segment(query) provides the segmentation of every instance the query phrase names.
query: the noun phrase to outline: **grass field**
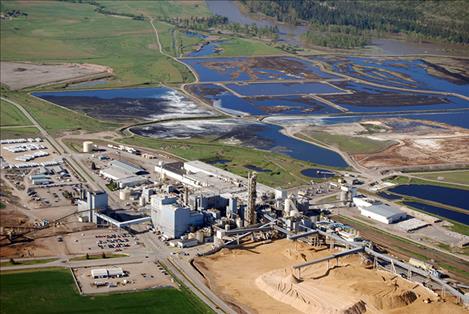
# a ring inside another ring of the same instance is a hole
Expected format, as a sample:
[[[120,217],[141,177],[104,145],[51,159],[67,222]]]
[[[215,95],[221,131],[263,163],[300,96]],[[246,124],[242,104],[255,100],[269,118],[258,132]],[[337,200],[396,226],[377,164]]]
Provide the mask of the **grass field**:
[[[388,181],[399,185],[400,184],[414,184],[427,185],[431,185],[445,187],[458,189],[469,190],[469,187],[462,186],[458,185],[454,185],[450,183],[440,182],[430,181],[422,179],[417,178],[413,178],[405,176],[397,176],[397,177],[387,180]]]
[[[170,17],[186,17],[195,16],[200,17],[205,16],[209,16],[210,12],[204,1],[200,0],[182,1],[158,0],[159,1],[137,1],[139,0],[125,1],[120,0],[118,1],[97,1],[107,9],[116,12],[132,13],[131,14],[163,18]]]
[[[216,164],[221,168],[246,177],[249,170],[243,165],[254,165],[270,171],[271,172],[258,172],[258,181],[272,187],[291,187],[296,186],[310,182],[310,178],[301,175],[301,170],[315,166],[314,164],[290,158],[286,156],[270,152],[228,145],[191,140],[192,141],[174,140],[161,140],[137,136],[133,136],[120,140],[124,143],[161,150],[188,160],[196,160],[209,161],[219,159],[225,159],[230,161],[224,165]]]
[[[2,139],[21,138],[36,137],[40,135],[40,134],[39,130],[35,127],[24,127],[18,128],[10,127],[3,127],[1,128],[0,129],[0,138]]]
[[[318,142],[328,146],[333,146],[344,152],[352,154],[362,154],[373,153],[381,151],[385,149],[394,143],[393,141],[382,141],[374,140],[366,138],[331,134],[325,132],[317,131],[313,131],[306,134],[300,132],[299,136],[307,140],[310,140]]]
[[[193,295],[186,291],[169,288],[164,288],[139,292],[89,296],[80,296],[77,291],[70,271],[65,269],[50,269],[41,271],[0,273],[0,314],[19,313],[114,313],[112,314],[126,313],[211,313],[210,309]]]
[[[113,129],[119,125],[113,123],[103,122],[74,111],[68,110],[63,108],[41,100],[22,92],[5,92],[4,96],[22,105],[41,125],[44,128],[53,135],[56,135],[64,131],[82,130],[92,132],[94,132]],[[19,129],[10,129],[14,131]]]
[[[109,66],[113,69],[116,79],[110,81],[107,86],[125,86],[130,85],[153,84],[161,82],[176,83],[187,82],[193,80],[191,72],[184,66],[159,53],[156,47],[155,36],[153,29],[148,21],[139,21],[128,18],[108,16],[94,12],[95,6],[83,3],[37,1],[25,2],[8,1],[2,2],[4,9],[15,9],[26,12],[29,16],[2,21],[1,34],[1,60],[15,61],[52,62],[72,62],[93,63]],[[165,2],[150,2],[154,4],[173,6]]]
[[[222,56],[243,56],[266,55],[275,55],[284,54],[284,52],[263,42],[249,39],[241,38],[229,38],[224,42],[219,45],[223,50],[223,52],[219,54]]]
[[[5,262],[1,262],[0,265],[2,267],[19,266],[32,265],[36,265],[43,264],[51,262],[58,260],[58,258],[51,258],[47,259],[38,259],[30,260],[14,261],[16,260]]]
[[[462,170],[458,171],[449,171],[439,172],[417,173],[413,173],[411,174],[420,178],[438,181],[445,183],[456,183],[469,185],[469,170]]]
[[[13,105],[0,99],[0,126],[22,126],[31,125],[31,122],[24,116],[22,112]]]
[[[174,26],[165,22],[156,22],[155,25],[158,30],[161,43],[164,51],[169,54],[173,56],[178,57],[182,55],[191,51],[193,46],[204,41],[205,40],[197,37],[191,37],[184,34],[184,31],[179,30]]]

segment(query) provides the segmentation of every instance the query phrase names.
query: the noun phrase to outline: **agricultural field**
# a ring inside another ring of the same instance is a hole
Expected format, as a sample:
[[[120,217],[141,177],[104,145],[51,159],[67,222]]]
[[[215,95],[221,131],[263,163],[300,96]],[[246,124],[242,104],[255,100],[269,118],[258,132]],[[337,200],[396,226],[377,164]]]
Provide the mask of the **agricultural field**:
[[[86,296],[80,296],[76,290],[75,283],[69,270],[63,269],[45,269],[47,270],[4,273],[0,275],[1,304],[0,313],[4,314],[15,313],[63,313],[73,311],[79,313],[100,313],[104,312],[117,313],[128,313],[130,307],[134,313],[211,313],[208,307],[184,289],[180,290],[165,288],[140,292],[102,295],[90,297]]]
[[[11,1],[2,3],[5,10],[14,9],[26,12],[29,16],[2,21],[1,34],[1,61],[25,61],[51,63],[91,63],[111,67],[115,78],[106,86],[125,86],[158,83],[163,81],[169,83],[181,83],[193,80],[192,74],[186,67],[159,53],[156,44],[155,33],[149,22],[129,18],[105,15],[95,12],[93,5],[65,2],[16,2]]]
[[[2,127],[7,126],[24,126],[31,125],[31,122],[23,114],[18,108],[11,104],[3,100],[0,100],[0,124]]]

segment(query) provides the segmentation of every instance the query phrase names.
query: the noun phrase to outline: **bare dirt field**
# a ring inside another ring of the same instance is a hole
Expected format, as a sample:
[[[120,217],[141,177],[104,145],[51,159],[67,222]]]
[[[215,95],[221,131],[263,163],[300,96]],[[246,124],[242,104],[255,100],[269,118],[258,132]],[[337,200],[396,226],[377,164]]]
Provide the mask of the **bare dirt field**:
[[[164,287],[176,287],[176,284],[172,280],[172,279],[163,269],[152,262],[144,262],[140,263],[124,264],[119,265],[92,267],[84,267],[72,269],[80,285],[82,292],[86,294],[101,293],[106,293],[118,291],[130,291],[144,289]],[[119,267],[129,275],[121,278],[109,278],[95,279],[91,277],[91,269],[109,269]],[[95,282],[108,283],[108,285],[100,287],[95,286]]]
[[[372,153],[361,153],[351,154],[352,158],[361,165],[369,168],[376,167],[385,167],[408,166],[453,164],[469,162],[469,130],[441,123],[431,121],[415,120],[399,118],[391,118],[378,121],[363,121],[359,122],[316,127],[310,127],[302,133],[308,135],[308,130],[313,131],[317,130],[331,134],[342,136],[345,141],[349,136],[381,141],[393,141],[397,143],[381,151]]]
[[[244,248],[231,250],[225,249],[212,256],[197,258],[194,264],[205,276],[210,287],[240,312],[273,313],[365,313],[455,313],[464,313],[463,308],[452,303],[442,301],[432,292],[421,286],[412,283],[386,272],[366,268],[361,263],[361,257],[357,255],[341,258],[338,266],[327,270],[327,263],[320,263],[302,270],[301,281],[293,277],[289,266],[331,254],[338,251],[326,249],[316,252],[312,247],[299,243],[293,243],[286,240],[280,240],[267,244],[252,243],[244,246]],[[425,299],[431,303],[424,303]],[[334,260],[331,265],[336,265]]]
[[[74,64],[70,63],[64,64],[40,64],[11,62],[0,62],[1,74],[1,83],[7,85],[10,89],[15,90],[33,86],[56,82],[71,82],[85,79],[88,77],[95,76],[99,74],[108,75],[112,74],[112,69],[108,67],[94,64]]]

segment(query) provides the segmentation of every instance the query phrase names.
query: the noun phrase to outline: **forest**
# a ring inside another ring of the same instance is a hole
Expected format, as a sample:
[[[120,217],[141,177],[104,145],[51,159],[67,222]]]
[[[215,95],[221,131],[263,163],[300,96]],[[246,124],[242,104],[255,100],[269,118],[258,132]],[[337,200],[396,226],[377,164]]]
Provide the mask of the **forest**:
[[[305,23],[310,23],[310,29],[305,36],[306,40],[318,45],[341,48],[348,48],[365,45],[372,34],[403,34],[418,39],[431,39],[448,42],[465,44],[469,43],[469,9],[468,2],[464,0],[445,1],[435,0],[346,0],[337,1],[305,0],[290,1],[286,0],[239,0],[252,13],[261,13],[275,18],[280,21],[294,24]]]

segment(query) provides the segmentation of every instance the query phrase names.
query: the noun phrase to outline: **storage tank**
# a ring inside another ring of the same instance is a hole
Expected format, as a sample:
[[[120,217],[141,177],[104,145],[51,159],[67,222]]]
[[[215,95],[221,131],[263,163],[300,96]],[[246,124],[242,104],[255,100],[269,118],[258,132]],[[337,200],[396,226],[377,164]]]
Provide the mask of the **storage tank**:
[[[204,243],[204,232],[200,230],[195,233],[195,237],[199,243]]]
[[[83,152],[85,153],[89,153],[93,151],[93,142],[91,141],[84,141],[83,144]]]
[[[139,199],[139,206],[145,206],[146,204],[146,200],[144,196],[142,195]]]
[[[130,198],[131,192],[129,189],[125,188],[126,189],[121,190],[119,194],[120,201],[121,200],[125,201],[128,200]]]

